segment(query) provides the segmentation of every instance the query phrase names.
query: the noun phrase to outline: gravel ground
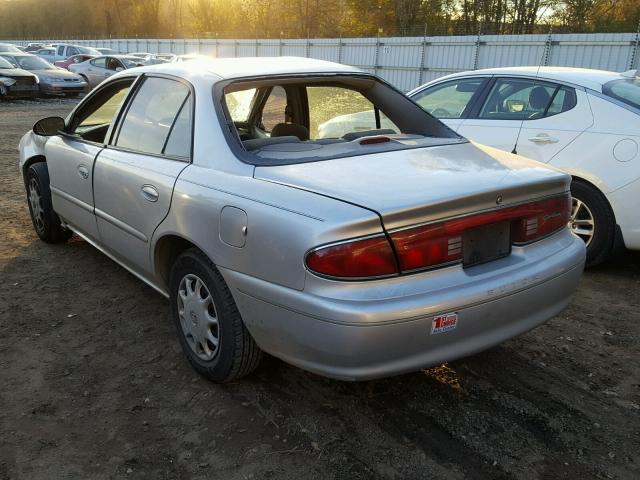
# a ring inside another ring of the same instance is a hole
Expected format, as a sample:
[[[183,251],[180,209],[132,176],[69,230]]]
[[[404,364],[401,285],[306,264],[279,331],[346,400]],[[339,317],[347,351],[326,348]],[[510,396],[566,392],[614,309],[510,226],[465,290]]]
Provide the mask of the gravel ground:
[[[0,103],[0,479],[249,479],[274,478],[387,479],[492,478],[547,479],[640,478],[640,294],[640,254],[631,252],[606,265],[585,273],[574,302],[565,312],[539,328],[487,352],[421,372],[367,383],[344,383],[315,376],[268,357],[253,376],[225,386],[211,384],[193,372],[183,356],[169,319],[167,301],[81,240],[54,246],[39,241],[33,231],[17,169],[16,144],[37,118],[65,114],[72,108],[74,101],[51,101]]]

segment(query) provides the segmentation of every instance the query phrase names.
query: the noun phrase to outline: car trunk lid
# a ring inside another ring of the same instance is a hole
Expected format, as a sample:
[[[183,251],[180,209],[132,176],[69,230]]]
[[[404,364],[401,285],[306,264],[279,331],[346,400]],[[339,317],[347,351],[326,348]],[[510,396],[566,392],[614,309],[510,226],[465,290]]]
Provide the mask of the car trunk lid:
[[[537,162],[522,158],[499,150],[473,143],[402,150],[321,161],[278,166],[257,166],[254,174],[256,178],[282,184],[338,199],[372,210],[380,215],[385,228],[389,230],[519,203],[568,191],[570,183],[569,176]]]

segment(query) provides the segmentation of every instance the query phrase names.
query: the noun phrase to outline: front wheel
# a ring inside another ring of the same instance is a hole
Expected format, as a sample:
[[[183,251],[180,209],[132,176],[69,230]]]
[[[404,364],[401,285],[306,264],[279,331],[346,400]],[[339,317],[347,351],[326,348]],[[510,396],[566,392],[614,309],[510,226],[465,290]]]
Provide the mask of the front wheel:
[[[603,262],[609,258],[614,251],[616,225],[614,214],[605,197],[599,190],[592,186],[583,182],[574,180],[571,187],[572,199],[572,210],[569,225],[572,232],[584,240],[587,248],[587,266],[594,266]]]
[[[68,240],[72,232],[62,227],[60,219],[53,209],[50,190],[48,169],[46,163],[35,163],[28,168],[26,178],[26,187],[29,210],[34,228],[39,237],[44,241],[48,243],[62,243]]]
[[[170,276],[170,298],[172,315],[182,348],[194,369],[210,380],[221,383],[231,381],[247,375],[257,367],[263,354],[246,328],[227,285],[214,264],[198,250],[190,249],[179,256],[173,265]]]

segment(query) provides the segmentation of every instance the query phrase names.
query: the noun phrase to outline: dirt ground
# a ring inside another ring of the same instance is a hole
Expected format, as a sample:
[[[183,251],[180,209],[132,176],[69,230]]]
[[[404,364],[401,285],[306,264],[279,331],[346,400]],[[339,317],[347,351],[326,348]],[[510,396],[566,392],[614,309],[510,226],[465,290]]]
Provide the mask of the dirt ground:
[[[344,383],[315,376],[268,357],[253,376],[223,387],[209,383],[194,373],[183,356],[168,316],[167,301],[86,243],[75,238],[67,245],[50,246],[38,240],[32,228],[16,164],[18,139],[42,116],[66,114],[74,104],[70,101],[0,103],[0,440],[0,479],[265,479],[481,479],[640,478],[640,254],[629,252],[605,266],[586,272],[573,303],[564,313],[535,330],[484,353],[432,369],[385,380],[362,383]]]

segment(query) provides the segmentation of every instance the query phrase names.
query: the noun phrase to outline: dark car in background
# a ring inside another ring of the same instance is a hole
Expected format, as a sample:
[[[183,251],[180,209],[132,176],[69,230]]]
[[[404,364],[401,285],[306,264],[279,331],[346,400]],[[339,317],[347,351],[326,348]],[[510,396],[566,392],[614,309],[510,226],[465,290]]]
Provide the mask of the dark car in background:
[[[17,68],[4,58],[0,57],[0,99],[11,98],[36,98],[39,93],[39,88],[37,76],[23,69]]]
[[[38,77],[39,81],[39,90],[42,95],[61,95],[73,97],[77,96],[85,90],[87,83],[78,75],[53,65],[38,56],[26,53],[10,54],[4,53],[0,53],[0,57],[6,60],[14,66],[30,72]]]

